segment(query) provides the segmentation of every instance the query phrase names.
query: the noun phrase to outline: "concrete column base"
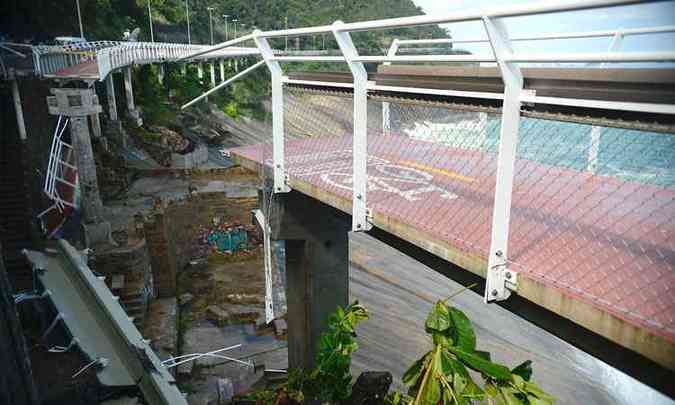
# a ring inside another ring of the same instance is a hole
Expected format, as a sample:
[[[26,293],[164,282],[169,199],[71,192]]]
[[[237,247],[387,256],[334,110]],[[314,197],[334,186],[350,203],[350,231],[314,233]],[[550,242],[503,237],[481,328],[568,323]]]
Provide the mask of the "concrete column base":
[[[143,125],[143,121],[139,110],[133,109],[135,110],[129,111],[129,117],[131,122],[135,125],[139,127]]]
[[[351,227],[350,217],[330,207],[297,192],[275,195],[272,201],[275,206],[265,212],[276,213],[270,220],[271,236],[273,240],[285,240],[285,245],[287,288],[287,309],[289,367],[309,369],[314,366],[316,352],[321,334],[325,331],[328,317],[339,306],[345,307],[348,303],[349,293],[348,233]]]
[[[112,233],[111,224],[106,221],[94,223],[81,223],[84,239],[86,247],[91,247],[102,244],[111,244],[115,246],[117,245],[112,238]]]

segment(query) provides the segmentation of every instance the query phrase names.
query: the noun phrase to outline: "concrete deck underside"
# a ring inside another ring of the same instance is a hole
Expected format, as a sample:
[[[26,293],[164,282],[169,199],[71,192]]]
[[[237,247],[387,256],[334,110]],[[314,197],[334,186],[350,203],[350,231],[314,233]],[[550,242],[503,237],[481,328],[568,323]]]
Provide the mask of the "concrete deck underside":
[[[675,218],[675,191],[650,185],[580,172],[526,160],[517,160],[508,258],[519,275],[518,294],[671,369],[675,369],[675,281],[675,223],[663,219]],[[372,211],[374,225],[484,277],[489,247],[496,164],[495,154],[451,148],[398,136],[369,136],[369,190],[366,203]],[[351,136],[286,141],[286,168],[290,187],[346,212],[351,212]],[[271,166],[271,145],[257,145],[231,150],[235,162],[254,170],[261,170],[261,163]]]

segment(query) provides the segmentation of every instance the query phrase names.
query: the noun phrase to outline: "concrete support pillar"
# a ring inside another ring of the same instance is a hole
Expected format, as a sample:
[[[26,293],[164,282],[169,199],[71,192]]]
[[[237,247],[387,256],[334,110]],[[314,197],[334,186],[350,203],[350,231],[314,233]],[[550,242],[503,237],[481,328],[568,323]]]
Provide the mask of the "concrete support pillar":
[[[103,220],[103,207],[99,192],[95,163],[89,129],[88,120],[92,115],[96,115],[102,111],[93,89],[58,88],[51,90],[54,96],[48,98],[48,105],[49,113],[53,115],[64,115],[70,117],[70,125],[72,148],[75,154],[80,195],[80,209],[82,213],[82,226],[85,243],[87,247],[102,243],[114,243],[111,236],[111,224]]]
[[[202,62],[197,65],[197,71],[199,80],[200,79],[202,79],[204,75]]]
[[[78,180],[80,185],[82,217],[84,223],[92,223],[101,222],[103,208],[99,193],[94,156],[86,116],[71,117],[71,136],[73,144],[73,148],[76,153],[76,159],[78,170]]]
[[[164,64],[159,64],[158,69],[158,79],[160,84],[163,84],[164,82],[165,72],[165,68]]]
[[[132,114],[135,112],[135,106],[133,93],[132,78],[132,72],[131,67],[125,67],[124,70],[124,86],[126,95],[127,107],[129,113]]]
[[[185,75],[187,70],[186,65],[187,64],[181,64],[181,74],[184,75]]]
[[[136,109],[134,99],[132,80],[132,67],[128,67],[124,69],[124,84],[126,96],[128,114],[132,121],[138,126],[142,126],[142,120],[139,113]]]
[[[11,88],[17,122],[17,125],[21,141],[25,141],[27,139],[27,135],[26,130],[24,119],[22,106],[18,84],[17,80],[13,79],[11,82]]]
[[[99,114],[98,113],[94,113],[89,116],[89,117],[91,124],[92,131],[95,138],[100,138],[102,134],[102,133]]]
[[[118,119],[115,90],[113,74],[114,73],[110,72],[105,80],[106,84],[106,90],[108,102],[109,115],[110,121],[117,121]]]
[[[222,82],[226,80],[225,78],[225,74],[224,61],[221,59],[219,63],[220,73],[220,81]]]
[[[296,192],[276,195],[273,203],[278,205],[267,211],[278,214],[270,219],[272,239],[285,241],[287,289],[289,367],[309,369],[314,366],[315,355],[321,333],[325,330],[328,317],[339,306],[345,307],[348,303],[349,293],[348,233],[351,228],[351,221],[349,217],[326,205]]]
[[[214,87],[215,87],[216,83],[215,78],[215,67],[214,63],[210,63],[210,74],[211,86]]]
[[[238,72],[238,59],[235,59],[234,62],[234,68],[235,72]]]

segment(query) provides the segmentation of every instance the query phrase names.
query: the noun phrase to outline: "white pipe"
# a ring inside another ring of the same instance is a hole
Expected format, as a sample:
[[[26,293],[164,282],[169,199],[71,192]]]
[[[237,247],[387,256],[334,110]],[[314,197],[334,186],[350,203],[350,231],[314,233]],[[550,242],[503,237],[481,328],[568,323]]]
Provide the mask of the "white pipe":
[[[666,26],[639,28],[630,29],[610,30],[582,32],[566,33],[559,33],[547,34],[539,36],[515,37],[510,39],[511,42],[546,40],[571,39],[584,38],[611,37],[618,33],[625,36],[634,35],[675,32],[675,24]],[[397,40],[399,45],[406,45],[458,43],[488,43],[489,39],[462,39],[440,38],[435,39]]]
[[[307,61],[328,62],[345,62],[344,56],[277,56],[270,58],[270,60],[282,62],[303,62]]]
[[[246,75],[252,71],[265,64],[264,60],[258,62],[250,67],[238,73],[232,77],[225,81],[219,84],[212,89],[204,93],[196,98],[181,106],[181,109],[184,109],[192,105],[211,94],[228,85],[232,82]]]
[[[209,47],[207,49],[193,53],[183,57],[177,59],[176,62],[184,61],[190,59],[209,53],[241,43],[253,39],[253,35],[249,34],[244,36]]]
[[[226,351],[232,350],[238,348],[242,346],[242,344],[239,344],[220,349],[205,353],[194,353],[171,358],[164,361],[161,363],[168,368],[174,367],[187,362],[192,361],[205,356],[209,356]],[[183,358],[187,357],[191,357],[189,359],[180,361],[181,362],[175,362],[176,359]],[[172,364],[168,365],[165,364],[172,361]]]
[[[675,52],[632,52],[628,53],[606,52],[600,53],[518,53],[502,58],[506,62],[530,63],[533,62],[660,62],[675,61]]]
[[[288,77],[284,77],[283,80],[284,83],[293,84],[309,85],[318,86],[333,87],[348,88],[352,88],[354,87],[353,83],[337,82],[315,81],[307,80],[289,79]]]
[[[380,62],[494,62],[497,60],[491,56],[463,55],[411,55],[409,56],[395,56],[391,57],[387,56],[360,56],[355,58],[354,61],[375,63]]]

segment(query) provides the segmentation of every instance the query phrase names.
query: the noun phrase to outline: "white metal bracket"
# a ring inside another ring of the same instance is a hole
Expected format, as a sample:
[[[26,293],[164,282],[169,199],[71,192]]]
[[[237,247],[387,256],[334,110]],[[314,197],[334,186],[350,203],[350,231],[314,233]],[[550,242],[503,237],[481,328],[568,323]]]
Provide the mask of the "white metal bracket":
[[[510,289],[514,289],[517,285],[517,274],[508,268],[508,243],[514,172],[519,129],[521,99],[523,88],[523,77],[518,64],[511,62],[505,62],[513,53],[506,29],[502,21],[483,17],[483,22],[500,69],[505,87],[500,134],[495,193],[491,234],[491,241],[486,278],[486,287],[484,297],[485,302],[507,299],[510,295]]]
[[[354,61],[359,55],[349,33],[340,29],[345,25],[340,21],[336,21],[332,26],[332,30],[337,43],[348,65],[353,77],[354,86],[353,97],[354,110],[353,141],[353,184],[352,231],[366,231],[372,229],[372,223],[368,220],[367,195],[368,176],[367,171],[367,159],[368,155],[367,144],[367,127],[368,77],[363,63]]]
[[[260,52],[271,74],[272,98],[272,109],[273,161],[274,193],[285,193],[291,191],[286,182],[284,156],[284,118],[283,95],[283,72],[278,61],[273,60],[274,54],[266,38],[261,36],[261,31],[257,30],[253,32],[254,41]]]

